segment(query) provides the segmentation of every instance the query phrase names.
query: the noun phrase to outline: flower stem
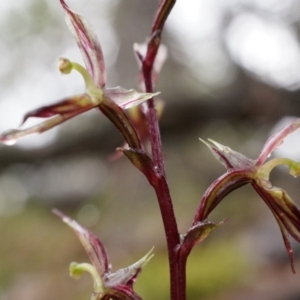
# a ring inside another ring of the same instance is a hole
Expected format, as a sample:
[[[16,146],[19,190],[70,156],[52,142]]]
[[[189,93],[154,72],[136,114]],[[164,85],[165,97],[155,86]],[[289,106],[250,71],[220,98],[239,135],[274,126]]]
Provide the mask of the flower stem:
[[[177,250],[180,244],[180,238],[169,189],[166,178],[160,131],[157,114],[155,107],[154,99],[147,100],[147,109],[145,113],[148,129],[152,152],[152,157],[156,175],[151,178],[148,177],[150,184],[154,187],[157,197],[163,221],[167,243],[170,273],[171,291],[171,300],[186,300],[185,292],[185,272],[186,260],[181,261],[177,255]],[[148,46],[146,55],[142,61],[142,69],[146,92],[153,92],[152,74],[153,66],[160,43],[162,30],[166,20],[176,1],[177,0],[161,0],[158,6],[153,23],[151,33],[151,37]]]
[[[175,5],[176,0],[161,0],[158,6],[154,19],[151,31],[151,37],[148,46],[146,55],[142,62],[142,68],[146,92],[153,92],[152,76],[152,72],[153,66],[158,49],[160,45],[161,35],[165,22],[174,5]],[[150,142],[151,144],[153,161],[157,169],[160,174],[165,175],[164,161],[163,157],[161,140],[160,129],[159,129],[157,113],[155,107],[153,98],[147,101],[148,111],[147,109],[146,116],[149,133]]]
[[[178,266],[177,253],[176,249],[177,249],[180,243],[179,233],[171,199],[169,190],[168,185],[164,176],[158,175],[152,182],[149,180],[153,187],[156,193],[159,205],[164,226],[167,244],[168,250],[169,265],[170,271],[171,293],[171,300],[184,300],[185,298],[180,297],[178,290],[180,289],[179,280],[180,277],[185,277],[185,274],[180,276]]]

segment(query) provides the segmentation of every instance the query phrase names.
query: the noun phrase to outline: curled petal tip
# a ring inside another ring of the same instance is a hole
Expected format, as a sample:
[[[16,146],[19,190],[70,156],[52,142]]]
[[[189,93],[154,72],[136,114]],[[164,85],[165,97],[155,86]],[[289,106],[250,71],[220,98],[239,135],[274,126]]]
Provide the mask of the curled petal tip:
[[[68,59],[64,58],[60,58],[59,60],[58,67],[60,72],[64,74],[68,74],[72,71],[73,67],[72,63]]]
[[[83,273],[83,272],[87,272],[90,273],[94,283],[94,292],[101,293],[103,293],[104,289],[102,280],[97,272],[96,268],[92,265],[87,263],[80,263],[72,262],[69,268],[70,276],[75,279],[79,279]]]

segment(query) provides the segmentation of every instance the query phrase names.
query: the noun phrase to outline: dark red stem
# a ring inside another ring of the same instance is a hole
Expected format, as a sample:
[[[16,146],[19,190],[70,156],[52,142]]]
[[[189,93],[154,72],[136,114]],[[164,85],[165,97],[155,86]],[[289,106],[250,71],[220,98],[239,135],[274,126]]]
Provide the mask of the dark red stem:
[[[146,55],[142,62],[142,67],[143,75],[146,91],[150,93],[153,92],[152,75],[152,71],[154,62],[158,49],[160,45],[161,35],[165,22],[174,5],[175,5],[176,0],[161,0],[156,11],[151,31],[151,37],[149,42]],[[153,161],[158,170],[161,174],[165,175],[164,161],[163,157],[160,131],[158,121],[157,112],[156,112],[153,99],[150,99],[147,103],[148,109],[146,115],[150,141],[151,144]]]
[[[184,292],[180,292],[181,287],[179,282],[183,280],[179,278],[186,276],[180,276],[179,272],[177,256],[177,249],[180,243],[180,239],[175,216],[173,208],[172,200],[170,196],[168,185],[166,181],[165,176],[158,175],[151,179],[148,178],[156,193],[161,213],[164,226],[167,243],[170,273],[171,291],[171,300],[183,300],[186,298],[179,295],[185,294],[185,287]]]
[[[156,193],[159,204],[164,226],[167,242],[170,272],[171,292],[171,300],[186,300],[185,281],[185,262],[180,262],[177,255],[177,250],[180,244],[180,239],[175,216],[171,197],[166,179],[160,132],[157,114],[153,99],[147,100],[146,118],[152,152],[152,157],[156,175],[154,178],[148,178]],[[153,92],[152,74],[154,61],[160,44],[161,34],[166,20],[176,1],[177,0],[161,0],[158,6],[152,27],[150,41],[149,41],[146,55],[142,61],[142,69],[146,92]]]
[[[165,171],[160,132],[157,114],[155,107],[154,98],[148,100],[147,103],[148,108],[146,114],[146,118],[149,136],[150,141],[151,145],[153,162],[157,169],[160,174],[165,175]],[[146,92],[153,93],[152,74],[153,64],[155,59],[160,42],[160,32],[155,32],[152,36],[148,45],[148,49],[147,54],[144,60],[143,59],[142,69]]]

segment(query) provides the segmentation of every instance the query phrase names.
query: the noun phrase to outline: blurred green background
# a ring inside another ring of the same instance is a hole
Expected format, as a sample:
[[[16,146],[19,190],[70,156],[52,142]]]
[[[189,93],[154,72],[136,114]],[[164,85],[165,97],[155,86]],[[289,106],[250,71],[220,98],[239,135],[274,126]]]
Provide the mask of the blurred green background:
[[[44,300],[61,299],[81,300],[90,298],[92,283],[88,275],[76,282],[68,274],[69,262],[89,260],[73,232],[50,212],[55,207],[70,215],[98,235],[106,247],[114,270],[134,263],[155,245],[155,255],[143,272],[136,285],[137,291],[146,299],[168,299],[168,276],[165,240],[160,216],[154,193],[142,175],[124,158],[111,162],[109,157],[123,142],[118,133],[98,111],[91,111],[41,135],[25,138],[12,147],[0,145],[0,299]],[[199,200],[211,182],[224,173],[224,169],[197,138],[211,138],[253,158],[257,157],[266,139],[272,132],[300,114],[299,90],[300,86],[300,2],[295,0],[223,0],[185,0],[177,3],[166,25],[163,40],[169,51],[168,59],[160,75],[158,88],[166,105],[161,124],[168,179],[180,230],[184,234],[189,227]],[[187,268],[188,299],[222,300],[233,299],[295,300],[300,298],[299,274],[292,274],[277,224],[265,205],[250,187],[243,187],[226,198],[211,216],[211,221],[220,221],[228,217],[228,222],[210,235],[206,241],[194,249],[189,259]],[[78,49],[64,22],[64,15],[58,0],[23,0],[21,1],[1,1],[0,6],[0,131],[17,127],[27,111],[83,91],[84,87],[81,77],[76,74],[61,77],[56,66],[60,56],[82,63]],[[157,1],[117,0],[69,0],[68,4],[87,18],[93,25],[101,41],[106,61],[109,86],[121,85],[127,88],[137,88],[138,69],[132,50],[133,42],[145,43],[149,33]],[[291,197],[299,204],[299,180],[290,177],[285,169],[278,168],[272,174],[272,183],[288,190]],[[295,134],[275,154],[300,160],[299,135]],[[296,270],[300,271],[299,246],[295,244]],[[26,127],[40,120],[27,121]]]

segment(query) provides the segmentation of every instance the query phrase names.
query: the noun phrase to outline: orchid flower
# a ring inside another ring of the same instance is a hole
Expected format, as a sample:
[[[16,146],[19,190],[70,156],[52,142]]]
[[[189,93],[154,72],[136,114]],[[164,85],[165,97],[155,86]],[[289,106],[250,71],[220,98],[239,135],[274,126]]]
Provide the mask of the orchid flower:
[[[121,87],[106,88],[106,70],[102,50],[98,39],[93,29],[86,19],[69,8],[64,0],[60,0],[66,15],[66,21],[69,28],[74,37],[81,52],[86,68],[77,63],[64,58],[60,58],[59,63],[59,70],[64,74],[68,74],[74,70],[80,73],[84,80],[86,88],[85,93],[64,99],[55,104],[41,107],[41,108],[28,112],[25,116],[22,125],[29,117],[34,117],[47,118],[47,120],[39,124],[23,130],[10,130],[0,135],[0,141],[8,144],[12,144],[21,137],[35,133],[41,133],[76,116],[93,108],[99,108],[117,127],[121,132],[130,146],[134,148],[140,148],[140,144],[137,137],[131,138],[133,129],[128,134],[128,128],[132,127],[129,120],[122,110],[136,106],[160,93],[140,93],[132,89],[128,90]]]
[[[143,268],[153,256],[152,249],[142,258],[140,260],[124,269],[120,269],[112,274],[111,270],[111,266],[108,261],[107,254],[103,245],[97,236],[58,210],[54,209],[53,213],[59,217],[68,225],[72,228],[78,237],[86,251],[92,263],[93,264],[83,263],[78,263],[72,262],[70,265],[70,275],[76,279],[80,277],[83,272],[89,272],[94,282],[94,290],[90,300],[106,300],[110,299],[121,300],[141,300],[141,297],[133,291],[133,285]]]
[[[300,243],[300,212],[288,194],[283,189],[273,186],[269,179],[270,172],[278,165],[285,165],[289,168],[290,174],[296,177],[300,175],[300,163],[287,158],[274,158],[266,161],[271,154],[283,141],[288,136],[300,127],[300,119],[298,119],[270,137],[265,144],[258,158],[255,160],[250,159],[239,153],[234,151],[229,148],[211,140],[208,142],[203,141],[208,147],[214,155],[226,168],[227,172],[213,183],[207,190],[202,198],[194,220],[194,224],[205,221],[212,211],[227,194],[241,186],[250,183],[272,212],[280,228],[283,238],[291,263],[292,270],[295,274],[294,261],[294,254],[289,239],[290,234],[296,241]]]
[[[141,140],[146,149],[150,149],[149,134],[145,112],[147,110],[146,103],[143,103],[143,105],[131,107],[128,111],[128,115],[132,124],[138,132]],[[168,55],[168,51],[166,46],[160,43],[154,62],[152,72],[152,85],[156,87],[158,80],[158,76],[166,60]],[[147,51],[148,44],[146,43],[139,44],[134,42],[133,48],[137,61],[140,71],[138,77],[138,82],[139,90],[145,91],[145,86],[142,69],[142,63],[145,58]],[[164,101],[160,98],[155,97],[155,107],[158,119],[159,121],[162,116],[164,111],[165,105]],[[110,155],[110,160],[114,161],[118,159],[123,156],[123,151],[118,151]],[[123,147],[127,147],[126,143]]]

